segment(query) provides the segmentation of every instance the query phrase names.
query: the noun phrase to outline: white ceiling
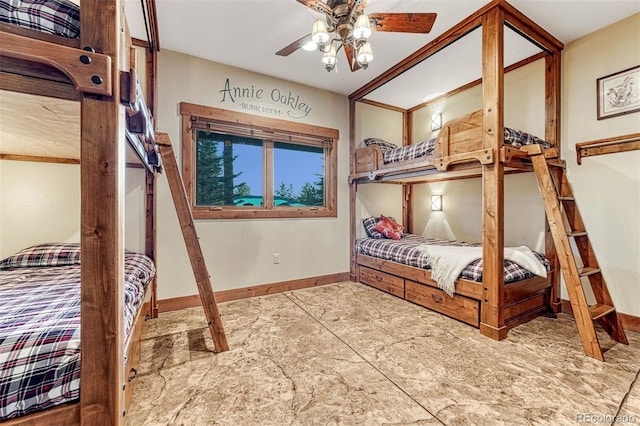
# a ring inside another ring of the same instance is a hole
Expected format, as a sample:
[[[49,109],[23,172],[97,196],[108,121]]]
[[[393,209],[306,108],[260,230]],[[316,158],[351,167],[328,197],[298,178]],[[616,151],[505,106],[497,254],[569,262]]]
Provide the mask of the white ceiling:
[[[310,32],[313,21],[322,16],[294,0],[156,0],[161,49],[167,49],[283,79],[346,95],[355,91],[489,2],[491,0],[369,0],[366,12],[436,12],[438,16],[430,34],[374,33],[370,39],[375,57],[368,69],[350,73],[343,54],[338,56],[337,72],[326,72],[319,52],[308,52],[301,49],[286,57],[276,56],[275,52]],[[640,12],[640,0],[510,0],[511,4],[565,44],[598,29]],[[445,91],[479,78],[480,50],[477,40],[464,38],[464,45],[445,49],[439,64],[432,65],[428,73],[415,67],[411,76],[403,76],[403,83],[371,94],[370,99],[406,108],[417,105],[423,97],[436,91]],[[137,38],[146,39],[140,8],[141,0],[126,0],[126,11],[132,35]],[[505,43],[507,65],[538,51],[533,45],[521,42]],[[429,79],[431,85],[425,84],[425,75],[438,77]],[[523,39],[513,33],[509,39]]]

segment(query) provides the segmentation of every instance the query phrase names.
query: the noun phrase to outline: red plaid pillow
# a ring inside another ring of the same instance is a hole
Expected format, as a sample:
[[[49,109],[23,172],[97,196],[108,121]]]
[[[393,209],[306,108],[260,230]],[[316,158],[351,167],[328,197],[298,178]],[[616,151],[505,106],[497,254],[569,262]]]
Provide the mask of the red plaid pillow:
[[[387,238],[398,240],[402,237],[403,226],[399,224],[392,219],[381,215],[377,225],[373,228],[383,234]]]
[[[15,254],[0,261],[0,270],[26,267],[59,266],[76,264],[80,264],[80,243],[46,243],[33,246],[22,250]]]

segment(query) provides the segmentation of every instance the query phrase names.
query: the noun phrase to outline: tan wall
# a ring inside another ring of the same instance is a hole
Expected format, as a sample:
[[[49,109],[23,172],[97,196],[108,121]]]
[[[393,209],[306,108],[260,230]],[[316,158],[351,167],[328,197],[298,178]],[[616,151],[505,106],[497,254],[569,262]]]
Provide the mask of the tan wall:
[[[562,142],[563,157],[567,160],[569,177],[593,246],[618,311],[640,317],[640,150],[585,158],[582,165],[578,166],[575,157],[575,144],[580,142],[633,133],[640,132],[640,112],[599,120],[596,114],[596,79],[640,64],[640,13],[579,39],[567,45],[563,55]]]
[[[461,180],[420,185],[416,185],[414,191],[414,231],[426,236],[480,242],[482,237],[482,200],[480,179]],[[535,178],[532,174],[506,175],[505,182],[505,245],[510,246],[526,245],[532,248],[544,251],[544,214]],[[540,60],[505,74],[505,126],[519,129],[544,137],[544,61]],[[419,142],[437,136],[439,131],[430,131],[431,114],[440,112],[445,123],[449,120],[482,108],[482,86],[475,86],[465,91],[439,101],[414,112],[413,127],[414,141]],[[431,193],[443,195],[443,211],[431,213],[430,206]]]
[[[2,233],[0,237],[0,256],[3,258],[31,245],[45,242],[64,241],[79,242],[80,196],[80,168],[76,165],[36,163],[0,160],[0,229]]]
[[[355,135],[356,147],[362,147],[364,138],[380,138],[399,146],[403,145],[403,113],[358,102],[356,106],[356,130]],[[361,223],[362,219],[371,216],[378,216],[382,214],[393,217],[401,223],[402,215],[402,186],[396,185],[359,184],[357,188],[356,207],[356,221],[358,225],[356,232],[356,238],[365,237],[365,230]]]
[[[338,144],[338,218],[327,218],[240,220],[197,220],[196,226],[215,290],[224,290],[349,271],[349,208],[347,179],[349,163],[348,102],[346,97],[162,49],[159,56],[158,94],[159,110],[157,117],[159,130],[169,133],[179,160],[181,150],[179,103],[186,102],[249,113],[253,113],[242,107],[242,102],[284,111],[283,117],[266,116],[288,120],[284,106],[269,100],[273,88],[286,95],[290,92],[312,108],[309,115],[297,121],[338,129],[341,135]],[[198,294],[166,180],[163,175],[159,181],[158,230],[158,283],[160,299]],[[263,102],[237,99],[233,103],[227,96],[223,102],[222,92],[228,77],[232,86],[263,88]],[[279,253],[280,264],[273,264],[273,253]]]
[[[80,242],[80,169],[79,165],[0,160],[0,259],[31,245],[47,242]],[[125,247],[130,250],[144,252],[144,172],[140,169],[127,169],[126,175],[125,218]]]

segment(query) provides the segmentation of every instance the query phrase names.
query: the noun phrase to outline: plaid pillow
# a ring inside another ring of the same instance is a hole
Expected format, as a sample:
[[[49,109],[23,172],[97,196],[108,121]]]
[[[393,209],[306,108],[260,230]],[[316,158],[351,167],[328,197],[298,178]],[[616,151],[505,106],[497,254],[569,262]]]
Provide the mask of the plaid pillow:
[[[370,217],[362,219],[362,221],[366,232],[369,237],[377,239],[385,238],[383,234],[375,229],[375,227],[379,221],[379,217]]]
[[[394,144],[386,141],[382,139],[376,138],[367,138],[363,140],[366,146],[377,145],[378,145],[383,152],[384,152],[398,148],[399,147]]]
[[[80,243],[46,243],[44,244],[36,245],[22,250],[15,254],[0,261],[0,270],[20,268],[24,267],[59,266],[76,264],[80,264]]]

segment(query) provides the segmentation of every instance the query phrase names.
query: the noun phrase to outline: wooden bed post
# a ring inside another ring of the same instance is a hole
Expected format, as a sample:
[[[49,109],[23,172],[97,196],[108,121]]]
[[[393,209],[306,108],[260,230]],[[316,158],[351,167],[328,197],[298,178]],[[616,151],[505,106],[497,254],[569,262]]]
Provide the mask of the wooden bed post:
[[[357,182],[352,182],[349,187],[349,192],[350,200],[349,204],[350,218],[350,280],[356,282],[359,276],[356,261],[355,245],[357,225],[356,208],[356,204]],[[350,174],[354,174],[356,170],[355,163],[355,149],[356,145],[355,138],[356,102],[354,98],[349,98],[349,141],[350,165],[349,163]]]
[[[81,99],[81,241],[82,253],[81,276],[82,283],[81,338],[82,361],[81,366],[82,385],[80,399],[81,425],[120,425],[123,417],[124,351],[123,299],[124,261],[124,152],[125,148],[123,110],[119,103],[120,89],[118,84],[114,84],[112,97],[104,97],[84,94]],[[81,0],[81,45],[112,57],[112,81],[119,81],[121,62],[123,10],[120,0],[106,0],[99,2]]]
[[[154,260],[157,269],[157,258],[156,260],[157,246],[156,210],[157,204],[157,186],[155,183],[155,174],[147,169],[146,174],[146,205],[145,228],[145,254]],[[157,277],[154,277],[150,284],[151,288],[150,303],[148,316],[153,319],[158,317],[157,286]]]
[[[504,167],[501,161],[497,160],[492,164],[482,165],[483,185],[483,294],[481,314],[480,331],[483,335],[498,340],[505,338],[507,334],[504,311],[504,270],[503,266],[504,252]],[[495,7],[483,16],[482,30],[483,68],[483,146],[497,154],[503,142],[504,69],[503,65],[504,35],[504,14],[501,7]]]
[[[157,214],[157,194],[156,173],[148,171],[146,173],[147,202],[146,207],[146,254],[153,259],[157,269],[157,226],[156,222]],[[157,83],[156,79],[157,71],[157,51],[158,47],[157,40],[151,48],[146,42],[145,56],[146,64],[146,84],[147,104],[151,110],[151,114],[155,116],[157,109]],[[152,320],[158,317],[157,276],[154,276],[151,286],[151,291],[149,316]],[[153,7],[154,23],[155,21],[155,1],[149,6]],[[157,121],[153,120],[154,132],[157,132]]]
[[[413,197],[412,184],[403,184],[403,218],[404,232],[409,233],[413,233]],[[413,111],[403,111],[403,146],[411,145],[413,122]]]
[[[545,134],[545,140],[556,147],[560,153],[561,144],[560,139],[560,99],[561,65],[561,50],[556,52],[547,54],[545,58],[545,113],[546,117]],[[549,304],[552,312],[556,313],[561,312],[562,308],[560,292],[560,265],[549,224],[545,213],[545,256],[551,261],[552,269],[550,276],[551,288],[549,296]],[[556,168],[555,173],[556,182],[560,179],[561,170]]]

